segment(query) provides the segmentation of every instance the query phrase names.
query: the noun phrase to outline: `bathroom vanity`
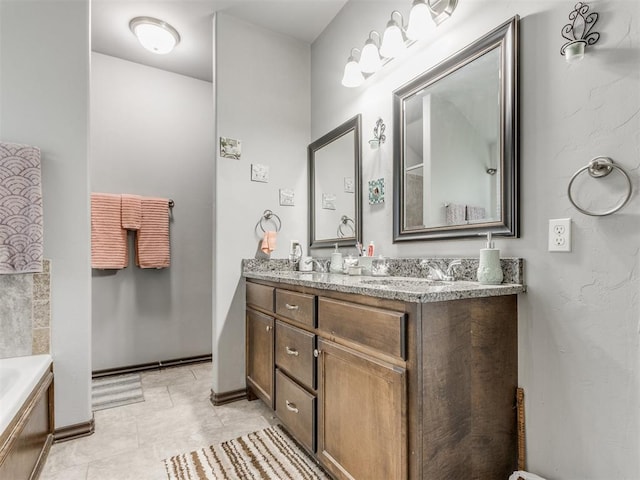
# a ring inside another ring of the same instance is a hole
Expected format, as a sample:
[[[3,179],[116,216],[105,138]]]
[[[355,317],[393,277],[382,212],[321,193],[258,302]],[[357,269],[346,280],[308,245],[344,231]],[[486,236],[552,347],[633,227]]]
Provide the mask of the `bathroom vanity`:
[[[358,277],[330,274],[291,272],[246,272],[247,382],[249,396],[257,396],[273,409],[290,432],[336,479],[505,479],[516,467],[517,295],[525,289],[519,283],[484,287],[474,282],[430,282],[424,279]]]

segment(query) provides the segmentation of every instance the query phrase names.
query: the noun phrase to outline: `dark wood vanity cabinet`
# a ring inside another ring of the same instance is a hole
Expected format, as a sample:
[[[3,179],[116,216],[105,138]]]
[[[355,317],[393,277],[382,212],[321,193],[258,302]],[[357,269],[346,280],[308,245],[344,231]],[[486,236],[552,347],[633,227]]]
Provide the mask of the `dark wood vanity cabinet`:
[[[247,385],[249,392],[263,399],[276,413],[281,421],[334,478],[354,480],[449,480],[453,478],[488,480],[508,477],[516,468],[516,427],[515,396],[517,384],[517,296],[513,295],[445,301],[419,304],[323,290],[261,280],[247,280]]]

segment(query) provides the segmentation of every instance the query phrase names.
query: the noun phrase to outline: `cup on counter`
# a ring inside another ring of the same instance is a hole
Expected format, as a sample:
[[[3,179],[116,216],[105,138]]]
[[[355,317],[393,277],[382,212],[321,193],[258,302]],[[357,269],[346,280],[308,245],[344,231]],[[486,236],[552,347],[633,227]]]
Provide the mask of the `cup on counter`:
[[[311,272],[313,269],[313,264],[312,257],[310,256],[302,256],[299,262],[299,271],[304,272]]]
[[[389,276],[389,265],[387,259],[381,256],[372,259],[371,275],[376,276]]]
[[[348,256],[344,258],[343,267],[343,273],[348,274],[350,274],[350,268],[353,267],[357,266],[358,262],[358,258],[351,255]]]
[[[361,268],[361,271],[362,275],[372,275],[372,265],[373,257],[364,257],[364,256],[358,258],[358,264]]]

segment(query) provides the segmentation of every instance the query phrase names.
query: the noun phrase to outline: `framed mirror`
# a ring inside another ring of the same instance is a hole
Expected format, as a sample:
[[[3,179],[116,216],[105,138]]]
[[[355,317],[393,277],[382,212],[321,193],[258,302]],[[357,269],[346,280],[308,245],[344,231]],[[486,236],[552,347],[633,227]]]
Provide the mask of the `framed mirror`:
[[[341,246],[354,246],[356,242],[362,242],[361,159],[361,116],[357,115],[312,143],[308,147],[309,177],[309,231],[310,247],[331,247],[337,244]]]
[[[495,235],[518,237],[518,16],[510,20],[394,92],[394,242],[405,241],[468,237],[491,232]]]

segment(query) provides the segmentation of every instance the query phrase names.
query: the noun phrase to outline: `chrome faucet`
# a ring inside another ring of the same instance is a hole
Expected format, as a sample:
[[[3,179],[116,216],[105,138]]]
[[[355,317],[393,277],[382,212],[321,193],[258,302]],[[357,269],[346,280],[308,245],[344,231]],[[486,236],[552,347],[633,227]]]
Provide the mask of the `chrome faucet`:
[[[428,270],[427,278],[432,280],[445,281],[455,281],[455,277],[453,273],[454,268],[461,265],[462,262],[461,259],[455,259],[448,264],[446,268],[446,274],[437,263],[431,262],[427,260],[423,260],[419,263],[421,268],[427,268]]]
[[[320,261],[316,259],[312,259],[311,261],[315,267],[315,271],[319,272],[320,273],[327,273],[328,271],[328,262],[326,261]]]

